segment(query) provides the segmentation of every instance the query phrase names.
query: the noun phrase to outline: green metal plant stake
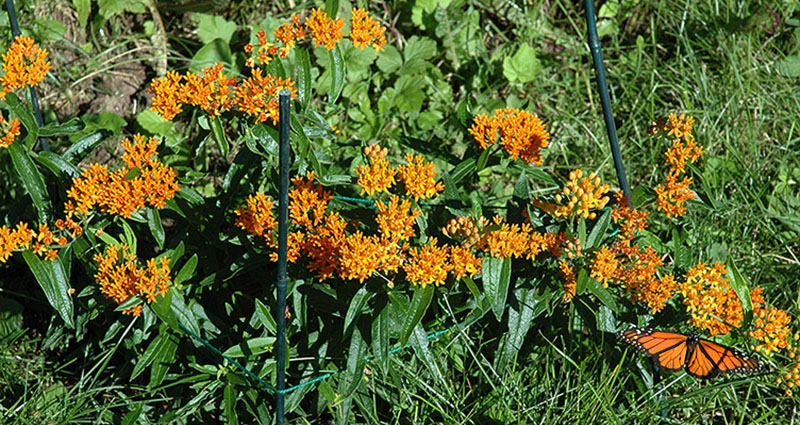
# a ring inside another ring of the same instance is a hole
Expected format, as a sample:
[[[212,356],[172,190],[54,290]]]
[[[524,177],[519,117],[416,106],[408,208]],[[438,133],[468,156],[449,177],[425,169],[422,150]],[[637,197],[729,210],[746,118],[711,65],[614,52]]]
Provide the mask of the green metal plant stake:
[[[290,147],[289,142],[290,116],[290,90],[282,89],[279,94],[280,143],[279,150],[279,231],[277,305],[276,315],[277,329],[277,346],[276,355],[277,359],[276,408],[276,423],[280,425],[284,423],[286,349],[286,328],[285,317],[287,284],[288,280],[287,271],[288,204],[289,166]]]
[[[608,136],[614,163],[620,186],[630,206],[630,191],[619,148],[618,140],[611,106],[601,48],[597,33],[593,0],[585,0],[586,17],[588,32],[590,49],[594,64],[597,77],[598,89],[600,95]]]

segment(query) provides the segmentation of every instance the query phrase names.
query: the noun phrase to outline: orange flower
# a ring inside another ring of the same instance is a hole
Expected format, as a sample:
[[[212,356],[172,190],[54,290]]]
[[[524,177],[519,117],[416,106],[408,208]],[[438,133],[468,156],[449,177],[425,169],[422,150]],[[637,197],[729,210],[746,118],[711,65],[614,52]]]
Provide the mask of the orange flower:
[[[316,272],[319,279],[324,280],[330,277],[339,270],[339,249],[346,237],[345,232],[346,223],[339,214],[330,214],[325,216],[322,224],[306,235],[308,239],[305,245],[305,248],[310,259],[308,267],[312,272]]]
[[[620,229],[619,238],[629,244],[634,237],[636,232],[645,230],[647,226],[647,219],[650,214],[646,211],[640,211],[630,208],[627,201],[622,192],[617,192],[615,195],[616,204],[611,215],[612,219],[615,223],[620,225]]]
[[[311,38],[315,43],[315,48],[322,44],[327,50],[333,50],[338,42],[344,36],[342,29],[345,23],[344,19],[340,18],[336,20],[331,19],[321,8],[317,8],[312,11],[312,16],[307,18],[305,23]]]
[[[256,34],[258,41],[258,46],[259,46],[256,58],[247,58],[246,65],[251,68],[254,67],[256,61],[261,64],[268,64],[272,61],[273,51],[277,50],[274,45],[267,40],[266,32],[263,30],[259,30]],[[247,54],[253,53],[254,48],[253,44],[247,44],[244,49]]]
[[[339,250],[340,276],[344,279],[358,279],[362,282],[373,274],[380,266],[385,253],[385,248],[378,237],[374,236],[367,237],[358,230],[355,234],[345,237]]]
[[[256,115],[258,123],[265,122],[271,119],[273,124],[279,123],[278,100],[279,93],[281,89],[286,89],[290,90],[292,99],[297,97],[297,92],[294,86],[294,82],[289,79],[285,79],[271,75],[263,76],[261,69],[254,69],[251,77],[245,80],[235,88],[233,104],[237,109],[249,115]]]
[[[603,287],[608,287],[608,280],[614,276],[619,264],[614,251],[610,248],[605,246],[596,251],[594,260],[591,267],[591,277],[601,283]]]
[[[388,151],[385,147],[382,149],[376,144],[365,147],[364,151],[370,159],[371,165],[369,166],[363,165],[356,167],[355,171],[359,176],[357,184],[362,188],[361,193],[371,195],[377,193],[384,192],[395,183],[395,177],[398,172],[396,168],[389,167],[389,163],[385,158]]]
[[[466,276],[472,277],[476,274],[481,272],[482,268],[482,257],[476,257],[469,249],[459,246],[450,246],[450,257],[453,268],[453,274],[457,279]]]
[[[519,257],[525,253],[529,248],[530,235],[532,231],[531,227],[527,222],[521,225],[503,223],[503,219],[498,216],[493,219],[496,226],[499,225],[499,229],[487,231],[483,234],[478,244],[478,248],[487,252],[492,256],[502,258]]]
[[[434,179],[436,174],[433,163],[425,163],[423,156],[408,154],[404,157],[408,165],[401,165],[398,169],[400,175],[400,179],[404,182],[408,195],[413,196],[415,200],[431,198],[444,190],[444,186],[442,182],[436,182]]]
[[[218,117],[221,113],[231,109],[232,103],[231,93],[236,85],[235,79],[225,76],[222,63],[217,63],[213,66],[207,67],[202,70],[203,76],[194,73],[186,75],[186,82],[182,88],[186,98],[185,102],[200,107],[212,117]]]
[[[20,134],[20,122],[18,119],[14,118],[9,121],[0,116],[0,132],[5,133],[0,140],[0,148],[7,148]]]
[[[703,148],[698,146],[692,133],[694,119],[682,113],[678,116],[673,114],[669,116],[669,122],[660,128],[673,138],[672,146],[665,154],[670,169],[667,175],[667,182],[655,188],[658,198],[657,207],[668,216],[679,216],[685,214],[686,209],[683,205],[688,199],[693,199],[696,195],[688,188],[692,183],[691,177],[685,177],[679,181],[680,176],[684,173],[686,164],[696,162],[704,152]]]
[[[0,263],[5,263],[13,251],[19,249],[25,249],[29,248],[31,242],[37,234],[28,228],[27,224],[21,221],[13,230],[5,226],[0,226]]]
[[[476,226],[475,221],[470,217],[461,216],[461,217],[452,218],[442,230],[442,233],[450,238],[461,242],[462,246],[470,246],[474,245],[479,241],[480,237],[478,226]],[[482,216],[478,223],[482,228],[484,219]]]
[[[576,277],[573,268],[566,259],[559,262],[559,268],[562,274],[564,280],[563,284],[563,288],[565,292],[563,296],[564,301],[571,302],[576,294]]]
[[[127,153],[123,156],[126,166],[110,173],[106,165],[91,164],[88,169],[84,170],[81,177],[74,178],[72,186],[66,194],[75,201],[77,210],[85,214],[96,205],[104,212],[128,217],[134,212],[148,205],[162,209],[167,199],[171,199],[180,188],[176,180],[177,173],[168,166],[158,161],[155,151],[158,141],[155,137],[144,142],[144,136],[136,134],[133,143],[126,139],[121,143]]]
[[[247,198],[246,201],[247,206],[240,206],[235,213],[238,217],[235,221],[235,225],[253,235],[265,238],[268,242],[272,242],[273,238],[272,232],[276,227],[277,223],[271,212],[274,205],[274,201],[266,196],[262,191],[255,195]]]
[[[791,343],[792,329],[789,325],[791,321],[791,316],[784,311],[774,307],[766,308],[766,304],[762,295],[762,288],[759,285],[750,292],[754,315],[753,330],[748,333],[751,337],[762,342],[754,348],[763,354],[768,355],[776,351],[787,348]]]
[[[683,303],[687,306],[687,310],[691,316],[690,323],[695,327],[707,329],[711,336],[727,334],[730,330],[730,326],[739,327],[743,318],[743,314],[739,298],[723,276],[727,273],[727,268],[719,262],[708,268],[703,262],[686,272],[686,282],[679,285],[679,291],[684,297]]]
[[[186,101],[186,94],[183,88],[182,81],[184,77],[178,73],[173,71],[168,71],[166,76],[153,81],[147,91],[149,93],[154,95],[150,109],[158,113],[164,120],[172,120],[178,113],[182,112],[182,103]]]
[[[382,27],[378,22],[371,18],[366,10],[353,8],[352,13],[351,28],[349,36],[354,46],[363,50],[368,45],[375,48],[378,53],[386,43],[385,32],[386,28]]]
[[[482,114],[476,116],[472,127],[468,130],[483,149],[494,143],[499,130],[501,146],[509,154],[512,159],[520,159],[527,163],[541,164],[542,160],[540,150],[549,146],[549,133],[545,130],[544,125],[540,119],[529,112],[512,108],[497,109],[494,116],[490,118]]]
[[[432,237],[427,244],[419,248],[413,248],[409,250],[410,259],[404,266],[407,275],[408,281],[415,285],[425,287],[430,284],[434,284],[438,286],[444,283],[447,277],[448,272],[454,268],[448,257],[448,246],[437,246],[437,239]]]
[[[333,199],[333,195],[329,192],[324,190],[321,185],[314,185],[314,181],[316,177],[315,172],[309,172],[304,176],[298,176],[292,179],[292,183],[296,186],[289,193],[290,202],[289,209],[289,216],[293,223],[298,224],[310,230],[322,223],[327,209],[328,202]]]
[[[4,98],[6,94],[14,90],[28,86],[35,86],[42,81],[45,75],[51,68],[50,62],[46,60],[48,55],[47,50],[39,48],[32,38],[21,36],[17,36],[11,44],[7,53],[3,54],[3,68],[4,74],[0,79],[0,83],[3,87],[0,90],[0,98]]]
[[[556,202],[561,204],[563,200],[567,205],[558,205],[550,204],[534,199],[533,204],[556,218],[566,218],[575,215],[581,216],[585,219],[595,219],[596,213],[590,210],[603,209],[610,199],[606,195],[610,188],[608,184],[601,184],[600,178],[593,172],[587,177],[583,177],[583,173],[582,169],[577,169],[570,172],[569,176],[569,180],[564,188],[555,197]]]
[[[137,263],[135,254],[129,252],[128,246],[124,244],[120,246],[114,245],[108,246],[103,254],[98,253],[94,256],[94,260],[97,264],[97,271],[94,276],[96,281],[100,284],[101,291],[105,297],[109,298],[118,304],[122,304],[133,296],[142,296],[149,303],[155,300],[156,296],[164,294],[169,290],[170,278],[169,258],[163,256],[158,262],[154,259],[148,260],[146,268],[141,268]],[[123,314],[140,315],[142,307],[138,306],[123,311]]]
[[[375,205],[378,211],[378,215],[377,220],[380,233],[386,239],[395,242],[406,240],[414,235],[415,232],[413,226],[417,217],[422,213],[417,209],[412,209],[410,200],[406,199],[400,203],[398,196],[394,195],[390,199],[389,203],[378,201]]]
[[[300,23],[300,18],[298,14],[293,14],[290,20],[285,22],[282,26],[279,27],[273,32],[277,40],[285,45],[280,50],[279,55],[282,59],[288,57],[290,49],[296,47],[296,42],[304,39],[305,35],[305,31]]]

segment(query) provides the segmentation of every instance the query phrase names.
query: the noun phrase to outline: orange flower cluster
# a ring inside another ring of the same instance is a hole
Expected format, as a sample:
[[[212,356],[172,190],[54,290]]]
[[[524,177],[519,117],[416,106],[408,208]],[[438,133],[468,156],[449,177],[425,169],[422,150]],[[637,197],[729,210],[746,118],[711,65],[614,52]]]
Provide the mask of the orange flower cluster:
[[[562,256],[566,245],[571,242],[568,236],[564,233],[541,233],[534,231],[530,223],[516,224],[506,224],[501,216],[495,216],[492,220],[493,224],[483,230],[479,240],[476,245],[477,249],[494,257],[503,258],[513,257],[518,258],[524,255],[528,259],[534,259],[541,252],[547,250],[556,258]],[[483,224],[483,219],[479,222]]]
[[[512,159],[520,159],[527,163],[541,164],[542,160],[540,150],[549,146],[549,135],[540,119],[529,112],[512,108],[497,109],[494,116],[490,117],[481,113],[475,117],[473,124],[468,131],[480,145],[484,149],[495,143],[499,131],[501,145]]]
[[[345,23],[344,18],[334,20],[327,15],[321,8],[312,9],[312,15],[306,19],[306,26],[311,38],[315,43],[315,47],[322,45],[328,50],[333,50],[338,42],[344,36],[342,29]]]
[[[144,136],[136,134],[133,143],[126,139],[122,144],[126,152],[123,156],[126,166],[110,173],[107,165],[91,164],[88,169],[84,170],[81,176],[73,179],[73,184],[66,194],[75,201],[77,211],[85,214],[97,205],[102,212],[128,217],[134,212],[148,205],[162,209],[167,199],[171,199],[180,187],[176,180],[177,174],[172,168],[158,161],[156,149],[159,142],[155,137],[145,141]]]
[[[619,193],[615,196],[617,203],[612,212],[612,220],[620,226],[620,232],[617,239],[611,247],[603,247],[596,251],[592,262],[590,275],[605,287],[611,282],[618,284],[626,290],[630,295],[632,302],[643,302],[650,308],[653,313],[660,311],[674,294],[677,284],[670,273],[661,277],[657,277],[658,267],[663,266],[663,261],[651,247],[642,248],[632,242],[636,231],[646,229],[647,213],[638,211],[630,208],[622,195]]]
[[[246,64],[250,68],[254,67],[256,62],[263,64],[269,64],[275,55],[281,58],[287,58],[292,48],[296,46],[297,41],[302,41],[305,37],[305,30],[300,22],[300,16],[294,13],[291,18],[273,32],[277,40],[281,42],[283,46],[279,48],[267,40],[266,32],[261,30],[256,33],[258,40],[258,48],[256,58],[251,57],[247,59]],[[251,44],[247,44],[244,49],[246,53],[251,54],[256,47]]]
[[[51,68],[51,64],[47,60],[48,52],[44,49],[40,49],[33,39],[23,36],[17,36],[10,46],[8,51],[2,57],[4,62],[2,66],[4,74],[0,79],[0,99],[4,98],[6,94],[14,90],[28,86],[36,86],[42,81],[45,75]]]
[[[471,217],[460,216],[452,219],[448,222],[446,226],[442,228],[442,234],[460,242],[462,246],[469,247],[477,244],[480,239],[479,226],[484,227],[485,219],[481,217],[477,226]]]
[[[762,343],[755,347],[755,350],[763,354],[768,355],[779,350],[787,348],[790,342],[790,338],[792,334],[792,329],[789,325],[792,319],[790,315],[784,311],[774,307],[766,308],[766,304],[762,294],[762,288],[758,286],[751,291],[751,298],[754,316],[753,328],[748,335]]]
[[[0,115],[0,133],[3,133],[3,135],[0,139],[0,148],[7,148],[16,138],[20,133],[20,121],[15,118],[8,121]]]
[[[411,209],[411,200],[407,199],[400,202],[398,196],[393,195],[388,203],[378,201],[375,205],[378,211],[377,220],[380,233],[382,237],[392,241],[403,241],[407,240],[415,234],[413,227],[417,218],[422,214],[418,209]]]
[[[271,212],[274,205],[274,201],[266,196],[262,191],[255,195],[247,198],[246,201],[247,206],[242,206],[238,207],[235,213],[238,217],[235,221],[235,225],[253,235],[264,238],[270,244],[273,239],[272,233],[276,227],[277,223]]]
[[[429,284],[434,284],[438,286],[444,283],[448,274],[453,269],[453,265],[449,260],[450,258],[448,246],[437,246],[437,238],[430,238],[429,242],[420,248],[412,248],[409,252],[409,260],[404,267],[408,279],[411,283],[425,287]]]
[[[377,21],[370,17],[367,11],[362,9],[353,8],[352,13],[351,29],[349,36],[354,46],[363,50],[368,45],[375,48],[376,52],[380,52],[386,43],[386,39],[385,34],[386,28],[382,27]]]
[[[148,304],[155,300],[158,295],[166,294],[170,285],[170,277],[169,258],[163,257],[158,261],[154,259],[148,259],[146,269],[138,266],[135,253],[129,252],[129,247],[124,244],[120,246],[112,245],[107,247],[104,253],[97,253],[93,258],[97,265],[97,271],[94,276],[104,296],[111,299],[118,304],[122,304],[133,296],[142,296]],[[139,316],[142,310],[142,305],[123,310],[123,314]]]
[[[695,194],[689,188],[693,181],[691,177],[686,176],[679,181],[680,176],[685,173],[685,167],[688,162],[694,163],[704,152],[703,148],[697,145],[692,132],[694,118],[685,116],[683,113],[677,116],[673,114],[669,116],[669,120],[661,129],[666,132],[668,137],[673,137],[672,146],[665,154],[670,170],[667,175],[667,182],[655,188],[658,198],[657,207],[668,216],[679,216],[685,214],[687,208],[683,205],[687,200],[695,198]]]
[[[8,228],[4,225],[0,227],[0,263],[5,263],[13,251],[20,249],[27,249],[30,245],[31,241],[36,237],[36,232],[28,228],[28,224],[24,223],[18,223],[15,229]]]
[[[279,121],[278,104],[278,95],[281,89],[289,89],[293,98],[298,96],[293,81],[270,75],[263,76],[261,69],[254,69],[251,77],[239,83],[233,78],[226,76],[220,63],[202,69],[202,75],[190,73],[185,75],[170,71],[166,76],[153,81],[147,92],[154,95],[150,109],[158,113],[164,119],[171,120],[182,111],[184,104],[198,106],[212,117],[218,117],[224,112],[234,108],[249,115],[254,115],[258,123],[272,120],[273,125]]]
[[[389,150],[385,147],[381,149],[378,143],[364,147],[364,152],[369,158],[371,165],[367,166],[363,165],[356,167],[355,171],[358,176],[358,180],[357,184],[361,187],[361,194],[365,193],[371,196],[376,193],[385,192],[395,183],[395,177],[398,172],[397,168],[390,167],[388,160],[385,158]]]
[[[434,180],[435,176],[434,164],[430,163],[426,163],[422,156],[408,154],[403,157],[407,161],[407,165],[401,165],[398,170],[401,179],[404,183],[408,195],[413,196],[415,200],[431,198],[444,190],[444,186],[441,181],[437,182]]]
[[[555,195],[555,199],[558,204],[550,204],[536,199],[532,200],[532,205],[543,210],[556,218],[568,218],[576,215],[587,219],[595,219],[596,213],[590,210],[603,209],[610,199],[607,195],[610,188],[608,184],[601,184],[600,177],[593,172],[584,178],[582,169],[577,169],[570,172],[567,184],[561,191]],[[561,204],[566,201],[566,205]]]
[[[279,94],[282,89],[288,89],[291,93],[291,98],[297,97],[297,91],[292,80],[269,75],[263,76],[260,69],[254,69],[251,77],[243,81],[240,85],[235,88],[234,103],[237,109],[249,115],[255,115],[258,123],[265,122],[269,119],[272,120],[273,125],[279,123]]]
[[[707,329],[711,336],[728,334],[731,327],[740,327],[743,316],[742,306],[736,293],[729,285],[727,280],[723,276],[728,272],[725,265],[718,262],[709,267],[702,262],[686,272],[686,282],[679,284],[679,291],[684,298],[683,302],[691,316],[690,323],[695,327]]]

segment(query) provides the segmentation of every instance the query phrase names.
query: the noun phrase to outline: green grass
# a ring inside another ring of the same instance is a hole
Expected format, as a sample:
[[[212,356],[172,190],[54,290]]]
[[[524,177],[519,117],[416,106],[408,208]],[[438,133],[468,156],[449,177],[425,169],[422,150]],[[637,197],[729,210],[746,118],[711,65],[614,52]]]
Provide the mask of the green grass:
[[[622,153],[635,201],[651,199],[664,174],[663,145],[647,135],[652,119],[681,111],[695,117],[695,136],[707,152],[693,170],[699,200],[690,203],[688,216],[670,223],[652,224],[654,234],[678,227],[688,240],[690,263],[733,260],[749,281],[762,286],[769,301],[796,317],[800,314],[800,182],[800,87],[797,76],[782,76],[775,64],[800,51],[799,14],[793,2],[705,1],[638,1],[617,11],[618,29],[601,39]],[[437,370],[410,348],[392,357],[387,371],[372,365],[353,398],[340,403],[351,404],[350,423],[420,423],[467,424],[660,423],[662,410],[667,413],[667,423],[750,424],[794,423],[796,402],[772,384],[773,377],[727,377],[701,382],[682,373],[662,374],[663,398],[655,395],[651,364],[635,351],[583,323],[575,310],[595,308],[578,301],[573,305],[554,303],[555,309],[537,318],[514,363],[497,370],[494,355],[508,328],[489,314],[472,326],[432,340],[427,346]],[[392,117],[366,141],[402,136],[429,141],[433,151],[459,155],[467,133],[453,123],[454,104],[470,99],[477,114],[505,104],[524,105],[544,119],[552,136],[541,169],[563,178],[575,167],[599,171],[606,182],[616,183],[587,43],[581,2],[456,1],[444,13],[455,25],[461,10],[476,10],[481,18],[475,57],[447,43],[449,32],[427,33],[411,22],[413,2],[385,2],[393,22],[390,39],[426,35],[437,40],[436,62],[453,94],[452,104],[441,106],[433,95],[422,107],[439,107],[450,121],[442,129],[420,130],[409,116]],[[151,423],[160,419],[180,423],[219,423],[223,385],[248,385],[223,366],[217,393],[208,394],[186,389],[195,383],[192,375],[174,373],[153,390],[129,382],[131,363],[118,364],[113,354],[119,345],[131,348],[120,336],[105,344],[77,342],[64,349],[68,336],[50,333],[49,306],[27,306],[22,327],[0,340],[0,423]],[[337,378],[331,378],[310,392],[290,417],[292,423],[328,424],[342,413],[324,394],[337,388]],[[527,42],[537,49],[543,69],[530,84],[510,85],[503,79],[502,61]],[[224,14],[244,26],[252,13],[286,13],[290,5],[249,2],[241,8],[225,7],[208,13]],[[173,62],[188,54],[176,15],[165,15]],[[14,297],[37,284],[27,276],[14,283],[4,275],[0,294]],[[464,316],[453,313],[448,317],[426,317],[428,332],[457,324]],[[75,69],[90,73],[104,68],[96,52],[81,59]],[[107,26],[125,43],[135,36],[119,17]],[[273,402],[271,395],[259,395],[239,403],[256,412]],[[450,293],[444,289],[433,301],[449,312]],[[512,182],[492,189],[499,199],[510,194]],[[436,158],[437,165],[451,164],[444,154]],[[544,183],[536,189],[547,193],[554,188]],[[508,170],[494,170],[497,176],[514,175]],[[778,357],[767,364],[780,365],[786,361]],[[44,17],[21,15],[30,22]],[[302,377],[289,374],[294,384]],[[652,210],[653,204],[637,205]]]

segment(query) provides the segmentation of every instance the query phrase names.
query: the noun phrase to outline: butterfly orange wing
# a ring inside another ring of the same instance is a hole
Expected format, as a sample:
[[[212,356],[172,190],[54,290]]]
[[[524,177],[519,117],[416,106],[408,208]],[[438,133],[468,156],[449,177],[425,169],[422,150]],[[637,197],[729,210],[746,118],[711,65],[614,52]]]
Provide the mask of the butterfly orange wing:
[[[704,339],[698,338],[697,343],[693,346],[686,364],[686,369],[689,374],[702,379],[711,378],[721,374],[733,372],[754,373],[762,372],[764,368],[759,362],[745,354],[735,349]]]
[[[657,366],[670,371],[676,371],[684,367],[686,363],[686,357],[688,349],[688,338],[685,334],[652,329],[636,328],[618,332],[617,336],[622,340],[632,345],[653,359]]]

